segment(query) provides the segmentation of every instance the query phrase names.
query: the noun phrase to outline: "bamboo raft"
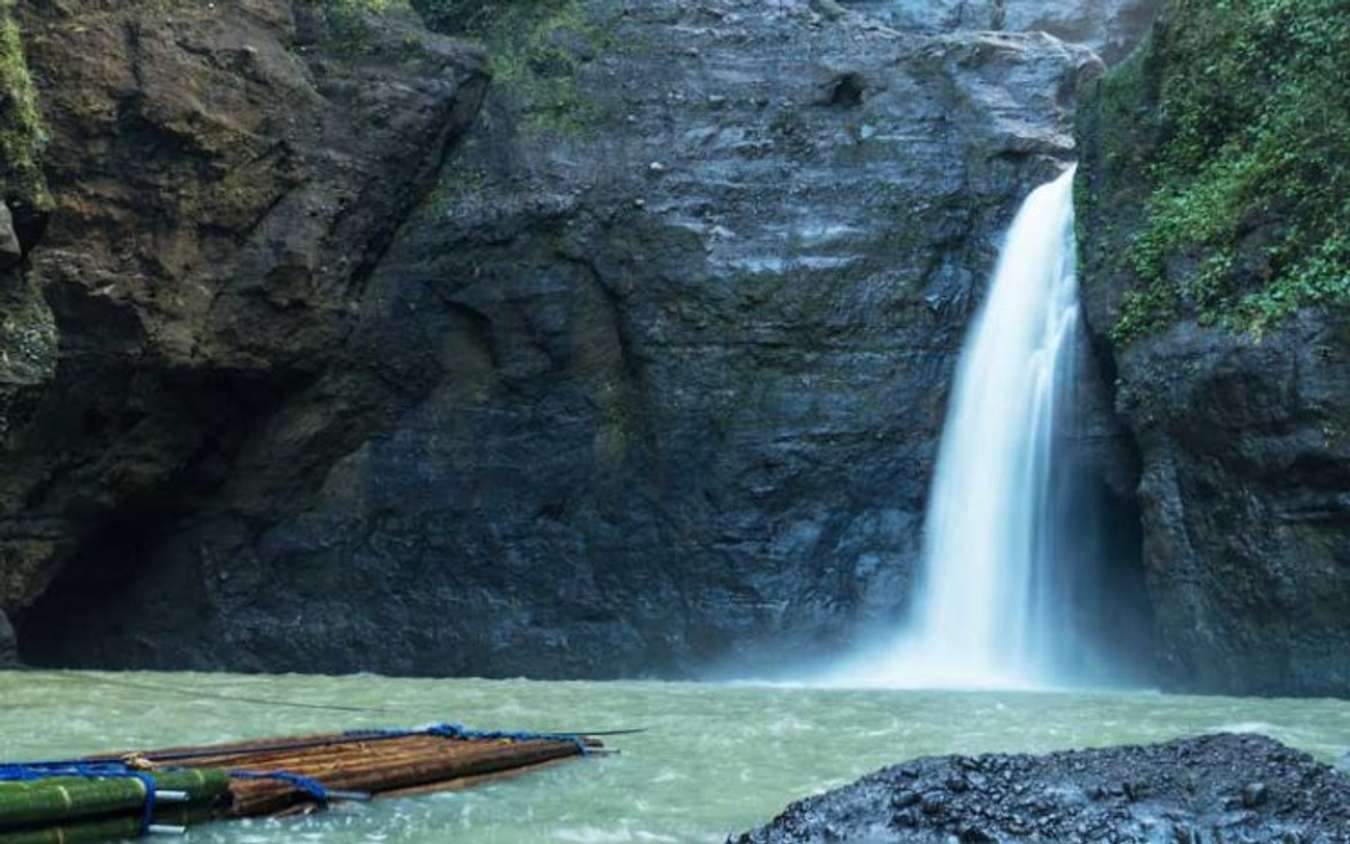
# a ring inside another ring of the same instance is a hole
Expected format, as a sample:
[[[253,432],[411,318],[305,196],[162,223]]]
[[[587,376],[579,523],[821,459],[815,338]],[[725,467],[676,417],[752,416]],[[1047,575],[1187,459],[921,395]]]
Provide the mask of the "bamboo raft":
[[[189,825],[211,820],[306,813],[338,802],[456,790],[515,776],[588,755],[607,752],[598,738],[579,734],[483,733],[447,723],[414,730],[360,731],[244,741],[200,747],[177,747],[151,751],[130,751],[59,762],[0,764],[0,844],[70,844],[131,838],[152,833],[184,831]]]

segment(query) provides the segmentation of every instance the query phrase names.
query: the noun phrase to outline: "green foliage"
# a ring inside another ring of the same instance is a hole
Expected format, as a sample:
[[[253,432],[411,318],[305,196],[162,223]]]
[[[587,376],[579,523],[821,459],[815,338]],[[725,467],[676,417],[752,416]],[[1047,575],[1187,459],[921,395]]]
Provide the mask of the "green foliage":
[[[1172,18],[1151,48],[1166,59],[1159,92],[1163,143],[1143,173],[1149,187],[1146,224],[1126,258],[1143,285],[1125,295],[1114,338],[1123,343],[1162,327],[1187,310],[1203,322],[1259,334],[1279,319],[1305,306],[1350,306],[1350,140],[1350,18],[1343,0],[1174,0]]]
[[[397,8],[413,8],[434,32],[482,41],[489,54],[495,84],[508,88],[518,100],[528,128],[557,135],[583,135],[601,119],[595,105],[580,95],[575,78],[578,66],[600,50],[612,47],[615,41],[609,31],[589,15],[579,0],[304,0],[323,10],[328,24],[330,47],[355,56],[374,50],[367,18]],[[421,44],[403,45],[411,53],[420,52]]]
[[[375,50],[374,40],[367,20],[369,16],[385,14],[394,9],[409,9],[408,0],[305,0],[309,5],[322,9],[327,23],[328,47],[352,56],[367,54]],[[421,44],[404,44],[405,48],[412,52],[419,52]]]
[[[616,45],[611,29],[589,13],[580,0],[410,0],[431,28],[444,33],[482,40],[490,56],[494,83],[509,90],[517,99],[530,130],[565,136],[585,135],[603,118],[594,103],[582,95],[575,80],[580,65],[595,55]]]
[[[0,0],[0,179],[5,198],[13,202],[25,203],[36,210],[47,210],[51,204],[41,166],[42,150],[47,141],[38,104],[38,96],[28,69],[20,30],[12,15],[14,0]]]

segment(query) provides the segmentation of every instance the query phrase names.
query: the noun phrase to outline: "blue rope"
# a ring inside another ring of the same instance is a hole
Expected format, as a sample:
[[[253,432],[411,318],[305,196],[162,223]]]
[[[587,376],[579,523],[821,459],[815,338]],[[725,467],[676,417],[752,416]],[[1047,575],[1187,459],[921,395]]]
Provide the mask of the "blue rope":
[[[61,777],[94,778],[126,778],[139,780],[144,788],[145,798],[142,809],[140,836],[147,835],[153,822],[156,805],[156,782],[150,774],[132,769],[127,764],[119,762],[106,762],[92,763],[73,760],[69,761],[38,762],[0,765],[0,781],[20,781],[29,782]]]
[[[589,756],[590,752],[582,735],[573,733],[540,733],[524,731],[509,732],[505,731],[493,731],[489,732],[474,730],[457,723],[446,723],[442,722],[418,729],[394,730],[357,730],[344,733],[346,737],[380,739],[425,735],[435,736],[451,740],[471,741],[476,740],[488,741],[507,740],[519,742],[532,741],[553,741],[574,743],[582,756]]]
[[[329,802],[330,796],[328,790],[318,781],[309,777],[285,771],[258,772],[238,770],[228,772],[230,778],[249,780],[274,780],[288,783],[308,793],[320,806],[326,806]]]

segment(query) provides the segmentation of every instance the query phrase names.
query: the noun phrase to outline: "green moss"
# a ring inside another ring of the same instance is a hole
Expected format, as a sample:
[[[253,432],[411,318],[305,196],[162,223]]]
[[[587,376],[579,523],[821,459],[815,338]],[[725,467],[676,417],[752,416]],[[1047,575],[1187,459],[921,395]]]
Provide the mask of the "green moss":
[[[1350,48],[1350,19],[1341,0],[1173,0],[1149,50],[1111,75],[1098,92],[1103,123],[1097,136],[1106,166],[1120,172],[1136,166],[1144,191],[1145,221],[1123,258],[1138,283],[1124,295],[1114,337],[1122,344],[1166,326],[1181,316],[1259,335],[1278,320],[1306,306],[1343,307],[1350,305],[1350,88],[1345,71]],[[1131,148],[1129,132],[1111,138],[1112,125],[1157,120],[1157,147]],[[1139,112],[1150,84],[1157,101],[1150,117]],[[1156,81],[1145,78],[1151,67],[1159,73]]]
[[[480,40],[490,55],[494,83],[508,90],[517,99],[527,130],[561,136],[584,136],[609,117],[597,102],[583,95],[575,79],[580,67],[591,57],[618,45],[611,23],[594,16],[580,0],[508,0],[499,3],[482,0],[410,0],[432,28],[445,33]]]
[[[38,104],[38,96],[28,69],[20,30],[12,14],[14,0],[0,0],[0,175],[6,200],[14,204],[24,204],[38,211],[50,209],[52,203],[41,167],[42,152],[47,140]]]
[[[326,47],[336,52],[350,56],[368,55],[377,51],[375,40],[368,21],[371,16],[382,15],[395,10],[407,10],[411,8],[408,0],[303,0],[309,5],[323,11],[327,25]],[[423,49],[422,43],[412,39],[402,45],[410,56],[420,55]]]

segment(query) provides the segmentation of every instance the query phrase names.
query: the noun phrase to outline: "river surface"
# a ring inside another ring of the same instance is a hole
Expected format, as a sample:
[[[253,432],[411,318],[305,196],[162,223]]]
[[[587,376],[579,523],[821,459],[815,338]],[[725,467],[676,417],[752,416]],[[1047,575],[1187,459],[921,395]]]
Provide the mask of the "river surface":
[[[714,842],[768,820],[790,801],[852,780],[880,767],[920,755],[1001,751],[1037,751],[1158,740],[1216,730],[1261,731],[1330,761],[1350,746],[1350,701],[1242,699],[1127,693],[857,691],[734,685],[393,679],[363,675],[343,677],[125,673],[0,673],[0,761],[65,757],[96,752],[363,727],[414,726],[444,719],[483,729],[588,730],[645,727],[648,732],[609,740],[621,755],[581,760],[468,792],[377,802],[307,818],[215,824],[195,828],[186,841],[237,844],[296,842]],[[368,713],[321,711],[224,699],[220,695],[383,709]]]

